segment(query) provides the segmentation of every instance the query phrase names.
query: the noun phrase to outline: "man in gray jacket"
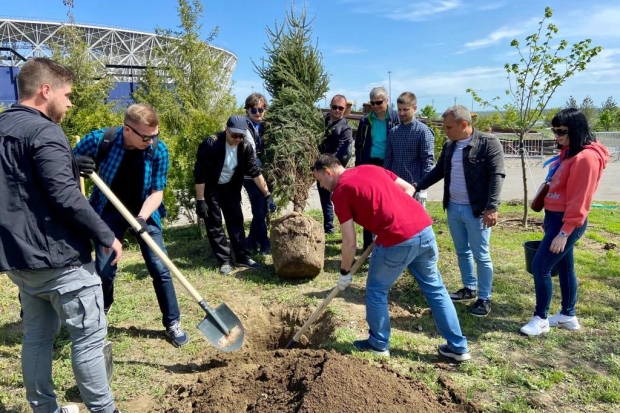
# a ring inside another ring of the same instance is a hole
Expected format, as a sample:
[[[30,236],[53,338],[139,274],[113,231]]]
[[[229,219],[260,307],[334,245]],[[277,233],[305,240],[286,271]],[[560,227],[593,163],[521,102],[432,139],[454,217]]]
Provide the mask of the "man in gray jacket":
[[[501,189],[505,177],[504,164],[504,153],[500,142],[495,136],[476,130],[473,126],[470,112],[464,106],[458,105],[448,108],[443,115],[443,123],[446,134],[449,139],[444,145],[439,160],[433,169],[414,185],[417,190],[424,190],[444,178],[443,208],[447,210],[449,228],[457,255],[462,280],[464,287],[449,296],[454,301],[463,301],[478,298],[469,310],[472,315],[482,317],[488,315],[491,309],[491,294],[493,278],[493,266],[489,249],[491,229],[497,222]],[[477,266],[477,278],[474,274],[474,260]]]
[[[62,324],[66,326],[72,343],[72,364],[80,395],[90,412],[118,413],[107,381],[103,352],[103,345],[107,330],[100,279],[97,275],[91,257],[91,242],[113,250],[118,261],[122,254],[122,245],[90,206],[80,191],[78,169],[68,141],[58,124],[71,106],[70,97],[74,75],[66,68],[48,58],[34,58],[23,64],[17,80],[19,103],[0,114],[0,232],[0,272],[5,272],[18,287],[23,311],[22,370],[26,396],[33,410],[43,412],[79,413],[77,405],[59,407],[54,392],[52,376],[52,355],[54,338]]]

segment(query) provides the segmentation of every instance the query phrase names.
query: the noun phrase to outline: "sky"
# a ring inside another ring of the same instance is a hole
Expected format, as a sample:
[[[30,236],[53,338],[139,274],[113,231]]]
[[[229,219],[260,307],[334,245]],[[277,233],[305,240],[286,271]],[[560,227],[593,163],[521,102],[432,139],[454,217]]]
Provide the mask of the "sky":
[[[563,106],[571,94],[579,103],[588,95],[598,107],[611,95],[620,103],[620,1],[594,0],[587,2],[580,0],[425,0],[307,0],[295,2],[298,10],[305,4],[308,17],[313,19],[312,34],[322,55],[324,66],[330,77],[328,98],[319,104],[324,106],[333,94],[343,94],[358,106],[367,101],[370,88],[382,86],[389,90],[394,104],[399,94],[407,90],[417,95],[419,109],[431,104],[439,113],[456,102],[476,111],[481,109],[465,91],[470,87],[486,100],[500,95],[508,103],[504,93],[508,86],[504,64],[518,62],[519,56],[509,43],[516,38],[523,44],[526,36],[535,32],[547,6],[555,10],[551,20],[559,29],[553,42],[565,39],[571,45],[587,38],[592,39],[592,46],[602,46],[604,51],[587,66],[586,71],[571,78],[556,91],[549,107]],[[216,1],[203,0],[204,11],[201,23],[205,39],[216,26],[219,31],[212,44],[234,52],[238,60],[233,76],[233,90],[240,105],[251,92],[264,92],[262,81],[255,72],[252,60],[260,65],[268,39],[266,28],[283,22],[291,1],[271,0],[256,2],[237,0]],[[150,32],[156,27],[176,29],[179,23],[176,0],[74,0],[73,14],[77,23],[121,27]],[[67,9],[61,0],[1,0],[0,17],[39,19],[67,21]]]

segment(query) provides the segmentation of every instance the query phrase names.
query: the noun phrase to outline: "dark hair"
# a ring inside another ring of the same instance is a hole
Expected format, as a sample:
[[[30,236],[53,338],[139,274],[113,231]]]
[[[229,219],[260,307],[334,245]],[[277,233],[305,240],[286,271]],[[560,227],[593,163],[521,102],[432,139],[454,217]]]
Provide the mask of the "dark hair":
[[[62,87],[68,84],[72,84],[74,80],[74,75],[68,68],[58,63],[51,59],[42,57],[36,57],[27,61],[21,68],[17,78],[18,96],[20,100],[31,98],[36,94],[41,86],[48,83],[52,88]]]
[[[244,108],[246,109],[250,109],[258,106],[262,104],[266,110],[267,106],[267,101],[265,97],[261,94],[259,93],[252,93],[246,98]]]
[[[569,147],[570,151],[568,157],[573,157],[583,150],[585,145],[586,146],[597,140],[595,136],[591,131],[586,118],[582,112],[574,108],[567,108],[557,113],[553,118],[551,123],[553,127],[564,126],[568,128]]]
[[[314,164],[311,168],[313,170],[321,170],[331,168],[338,166],[342,166],[341,162],[339,161],[337,157],[332,154],[326,153],[320,155]]]

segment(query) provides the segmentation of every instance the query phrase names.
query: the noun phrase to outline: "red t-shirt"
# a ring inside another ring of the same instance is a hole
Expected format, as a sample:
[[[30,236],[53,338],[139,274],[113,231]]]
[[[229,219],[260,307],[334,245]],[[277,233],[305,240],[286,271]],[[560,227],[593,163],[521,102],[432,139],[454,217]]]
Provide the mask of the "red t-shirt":
[[[375,243],[384,247],[394,246],[409,239],[433,223],[432,220],[420,203],[403,191],[394,181],[398,178],[395,174],[380,167],[372,165],[362,165],[345,171],[341,176],[332,194],[332,200],[335,212],[341,224],[351,219],[355,222],[376,235]]]

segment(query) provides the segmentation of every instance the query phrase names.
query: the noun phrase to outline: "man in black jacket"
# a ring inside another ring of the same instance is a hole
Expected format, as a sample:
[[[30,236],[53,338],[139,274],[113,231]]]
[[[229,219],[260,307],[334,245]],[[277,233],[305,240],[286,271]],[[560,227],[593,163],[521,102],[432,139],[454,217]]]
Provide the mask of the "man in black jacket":
[[[18,78],[19,103],[0,114],[0,232],[0,272],[5,272],[18,287],[22,305],[24,330],[22,352],[22,369],[26,396],[32,408],[41,411],[68,413],[79,412],[76,404],[59,408],[54,392],[52,376],[52,355],[54,338],[62,323],[67,327],[72,343],[72,365],[81,397],[89,410],[104,413],[117,412],[112,394],[107,382],[103,351],[103,345],[107,330],[100,279],[96,273],[91,257],[91,241],[116,252],[116,261],[122,256],[122,244],[86,201],[79,188],[79,172],[68,141],[58,124],[71,106],[70,97],[74,75],[66,68],[48,58],[33,58],[22,66]]]
[[[225,219],[228,233],[235,256],[237,266],[255,269],[260,265],[252,259],[246,246],[241,205],[241,192],[244,176],[249,174],[263,193],[266,205],[270,212],[275,212],[276,206],[258,166],[252,147],[244,140],[248,126],[245,117],[233,114],[228,120],[225,130],[205,139],[198,148],[194,172],[196,191],[196,212],[199,217],[204,218],[210,245],[220,265],[220,273],[230,274],[232,261],[231,250],[222,227],[222,213]]]
[[[501,189],[505,177],[503,148],[495,136],[476,130],[471,123],[471,115],[465,106],[458,105],[448,108],[443,115],[444,130],[449,139],[444,145],[439,160],[433,169],[414,185],[417,190],[424,190],[444,178],[443,208],[447,210],[449,228],[454,243],[463,284],[463,288],[449,295],[454,302],[478,298],[469,310],[472,315],[482,317],[488,315],[491,309],[491,296],[493,277],[493,266],[489,250],[491,229],[497,222]],[[474,260],[477,267],[477,278],[474,274]]]
[[[347,106],[347,101],[344,95],[336,94],[331,101],[331,111],[324,116],[325,126],[325,136],[319,147],[320,154],[328,153],[334,155],[345,168],[352,154],[352,130],[343,114]],[[330,234],[334,232],[334,228],[333,224],[334,214],[333,205],[331,199],[331,193],[322,187],[317,182],[317,186],[322,208],[324,221],[324,230],[326,234]]]

